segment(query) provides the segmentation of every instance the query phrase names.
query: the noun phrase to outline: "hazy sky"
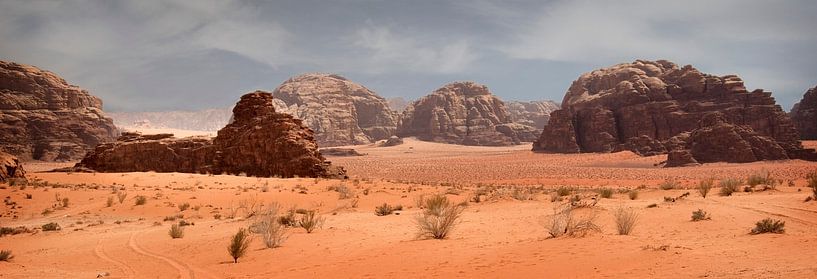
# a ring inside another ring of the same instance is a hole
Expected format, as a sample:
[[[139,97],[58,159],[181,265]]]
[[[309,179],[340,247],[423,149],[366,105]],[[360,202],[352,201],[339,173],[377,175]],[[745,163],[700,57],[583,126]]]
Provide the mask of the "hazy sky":
[[[21,1],[0,0],[0,59],[35,65],[54,72],[102,98],[109,111],[146,111],[209,108],[231,106],[241,94],[255,89],[272,90],[289,77],[305,72],[334,72],[360,83],[385,97],[418,98],[451,81],[473,80],[487,85],[493,93],[507,100],[561,99],[572,81],[585,71],[637,59],[668,59],[681,65],[692,64],[706,73],[741,75],[749,88],[769,89],[787,111],[817,79],[817,1],[773,1],[755,0],[712,1],[400,1],[396,0],[280,1],[173,0],[159,1]]]

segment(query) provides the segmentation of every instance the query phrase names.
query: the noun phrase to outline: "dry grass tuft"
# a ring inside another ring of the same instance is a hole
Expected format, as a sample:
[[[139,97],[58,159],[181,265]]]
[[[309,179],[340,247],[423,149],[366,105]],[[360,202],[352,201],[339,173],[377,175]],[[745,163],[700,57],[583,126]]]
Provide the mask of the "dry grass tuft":
[[[453,204],[446,196],[438,194],[424,199],[424,208],[422,213],[416,218],[416,222],[419,231],[418,236],[420,238],[424,237],[438,239],[443,239],[447,237],[459,221],[463,212],[465,207],[460,204]]]
[[[700,195],[704,198],[706,198],[706,197],[713,186],[714,184],[714,180],[713,178],[710,178],[699,181],[697,189]]]
[[[182,238],[184,235],[184,228],[178,224],[173,224],[170,229],[168,233],[171,237],[173,239]]]
[[[728,179],[724,179],[719,182],[720,190],[719,195],[724,196],[731,196],[734,192],[738,192],[741,181],[737,179],[729,178]]]
[[[750,234],[754,235],[759,234],[772,233],[781,234],[785,232],[785,221],[770,218],[766,218],[756,223],[756,227],[751,230]]]
[[[582,237],[594,232],[600,232],[601,228],[595,223],[596,216],[595,211],[591,210],[589,214],[578,216],[574,215],[574,208],[568,203],[558,206],[554,206],[554,214],[549,217],[546,228],[548,231],[551,238],[555,238],[563,236]]]
[[[632,231],[636,224],[638,219],[638,214],[635,210],[631,208],[619,207],[614,213],[616,224],[617,231],[619,235],[629,235]]]

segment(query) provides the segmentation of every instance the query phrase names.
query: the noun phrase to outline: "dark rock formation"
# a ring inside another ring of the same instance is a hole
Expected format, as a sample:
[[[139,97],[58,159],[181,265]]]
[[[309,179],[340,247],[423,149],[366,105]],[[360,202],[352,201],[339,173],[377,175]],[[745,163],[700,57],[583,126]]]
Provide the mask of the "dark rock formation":
[[[492,95],[486,86],[471,82],[456,82],[447,85],[416,101],[409,105],[403,113],[400,125],[397,132],[400,137],[416,136],[419,140],[468,145],[487,145],[496,146],[518,144],[523,141],[532,141],[535,137],[535,128],[519,124],[513,123],[504,103],[496,97]]]
[[[716,112],[705,115],[699,123],[699,127],[691,132],[683,145],[678,149],[672,150],[669,154],[666,167],[689,165],[693,163],[728,162],[737,163],[753,162],[763,160],[780,160],[789,158],[785,150],[772,138],[760,135],[747,126],[730,124],[726,121],[723,113]]]
[[[362,154],[351,148],[324,148],[326,149],[321,149],[319,150],[322,155],[327,156],[343,157],[356,156],[363,156],[367,154]]]
[[[61,161],[79,159],[95,146],[100,143],[113,140],[117,133],[111,119],[106,117],[102,111],[102,103],[100,99],[91,95],[86,91],[67,82],[53,73],[32,66],[0,61],[0,149],[24,160],[32,159],[50,161]]]
[[[273,92],[276,107],[279,111],[290,114],[300,119],[315,132],[315,137],[319,145],[323,147],[364,144],[387,138],[395,134],[397,124],[396,115],[389,107],[387,101],[370,90],[341,76],[330,74],[305,74],[288,79]]]
[[[762,90],[747,91],[739,77],[731,75],[721,77],[702,73],[691,66],[680,67],[668,61],[646,61],[638,60],[632,63],[620,64],[586,73],[573,82],[564,98],[561,109],[553,112],[539,139],[533,145],[533,151],[562,153],[632,151],[642,155],[662,154],[672,151],[681,141],[672,137],[700,128],[698,122],[711,112],[721,112],[724,122],[751,129],[755,133],[768,139],[784,150],[783,155],[799,158],[803,149],[791,120],[775,102],[770,93]],[[740,131],[717,126],[723,132],[733,132],[745,137]],[[731,145],[716,145],[710,148],[730,149]],[[700,162],[707,162],[711,160],[694,156]],[[767,156],[754,156],[758,160],[764,160]],[[767,158],[778,158],[777,153]]]
[[[391,146],[395,146],[400,145],[404,143],[403,139],[396,136],[392,136],[384,142],[382,146],[387,147]]]
[[[251,176],[270,177],[274,176],[289,177],[345,177],[345,170],[331,165],[319,152],[311,131],[300,121],[287,114],[275,112],[272,102],[272,94],[264,92],[257,91],[243,96],[233,110],[232,121],[218,132],[218,136],[213,139],[200,137],[176,139],[171,134],[143,135],[132,133],[125,133],[115,142],[100,145],[75,166],[79,168],[88,168],[104,172],[118,172],[145,171],[168,172],[245,174]]]
[[[4,152],[0,152],[0,182],[4,182],[10,179],[16,178],[20,178],[25,179],[25,170],[16,157],[10,154]]]
[[[801,139],[812,140],[817,140],[817,86],[808,90],[801,101],[794,105],[791,112],[791,118],[798,130]]]

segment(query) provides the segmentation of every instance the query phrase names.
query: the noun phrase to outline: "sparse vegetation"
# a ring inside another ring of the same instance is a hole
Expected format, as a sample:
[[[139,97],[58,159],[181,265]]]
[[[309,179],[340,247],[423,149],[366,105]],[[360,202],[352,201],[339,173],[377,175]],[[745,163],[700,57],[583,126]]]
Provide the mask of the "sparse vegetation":
[[[265,246],[268,248],[276,248],[281,246],[288,237],[286,233],[285,226],[279,222],[278,212],[280,208],[276,202],[267,209],[256,215],[255,222],[250,227],[251,232],[261,235]]]
[[[146,204],[147,200],[147,197],[141,195],[137,195],[135,198],[135,205],[137,205],[137,206]]]
[[[631,190],[628,192],[628,196],[630,200],[636,200],[638,197],[639,192],[636,190]]]
[[[120,204],[122,204],[126,198],[127,197],[127,193],[126,192],[118,191],[117,190],[116,195]]]
[[[455,204],[448,200],[446,196],[438,194],[430,197],[424,200],[424,208],[421,214],[416,218],[416,222],[419,232],[417,237],[428,237],[436,239],[443,239],[447,237],[458,223],[465,208],[460,204]]]
[[[662,190],[668,190],[675,189],[680,187],[680,185],[676,180],[672,178],[669,178],[667,179],[659,185],[659,188]]]
[[[52,222],[50,223],[48,223],[41,226],[43,227],[41,227],[43,231],[56,231],[61,229],[61,228],[58,223]]]
[[[562,236],[582,237],[592,232],[600,232],[601,229],[595,222],[596,215],[594,210],[589,214],[584,215],[580,217],[574,216],[574,208],[568,203],[558,206],[554,206],[554,214],[551,216],[546,228],[548,231],[551,238],[554,238]]]
[[[14,258],[11,251],[9,250],[1,250],[0,253],[0,261],[4,261],[7,262],[10,260]]]
[[[816,172],[809,174],[807,177],[807,183],[808,187],[812,190],[812,195],[814,200],[817,200],[817,172]]]
[[[169,235],[174,239],[181,238],[184,236],[184,229],[181,225],[177,224],[173,224],[170,229],[169,231]]]
[[[619,207],[614,213],[617,231],[619,235],[629,235],[632,231],[636,224],[638,219],[638,214],[635,210],[631,208]]]
[[[697,209],[699,210],[693,211],[691,219],[696,222],[696,221],[709,220],[711,219],[710,215],[705,211],[701,209]]]
[[[649,208],[656,208],[659,206],[655,203],[651,204],[650,204],[646,207]]]
[[[764,186],[763,190],[773,189],[772,190],[776,189],[777,181],[773,178],[769,172],[765,171],[759,174],[752,174],[747,178],[746,183],[753,191],[756,186],[760,185]]]
[[[342,184],[334,187],[335,191],[339,192],[339,199],[347,199],[355,197],[355,191],[344,184]]]
[[[110,195],[107,199],[106,203],[106,207],[112,207],[114,203],[114,198],[111,196]]]
[[[246,229],[240,228],[238,232],[232,237],[230,243],[227,248],[230,255],[234,260],[234,263],[237,263],[238,259],[245,256],[251,242],[250,236]]]
[[[180,211],[184,211],[190,208],[190,204],[188,203],[182,203],[184,204],[179,204],[178,207]]]
[[[298,222],[298,224],[301,228],[305,229],[307,233],[311,233],[316,229],[322,226],[325,218],[321,216],[314,210],[310,210],[303,214]]]
[[[598,190],[599,195],[603,198],[609,199],[612,198],[613,194],[613,190],[609,188],[602,188]]]
[[[771,233],[781,234],[785,232],[785,221],[770,218],[766,218],[756,223],[756,227],[751,230],[750,234],[754,235],[758,234]]]
[[[704,198],[706,198],[706,197],[713,186],[714,184],[714,180],[713,178],[709,178],[699,181],[698,184],[697,189],[700,195]]]
[[[724,196],[730,196],[735,192],[739,191],[740,182],[741,181],[736,179],[730,178],[726,179],[724,179],[719,182],[720,190],[719,195]]]
[[[385,203],[384,204],[376,207],[375,210],[375,214],[378,216],[384,216],[392,214],[394,210],[389,204]]]

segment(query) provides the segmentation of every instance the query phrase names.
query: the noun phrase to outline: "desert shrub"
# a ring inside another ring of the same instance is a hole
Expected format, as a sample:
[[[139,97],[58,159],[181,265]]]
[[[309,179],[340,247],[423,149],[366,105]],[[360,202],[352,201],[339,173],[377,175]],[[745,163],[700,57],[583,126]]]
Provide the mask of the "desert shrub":
[[[302,215],[298,223],[301,228],[305,229],[307,233],[311,233],[316,229],[322,226],[325,218],[318,215],[316,211],[312,210]]]
[[[173,224],[170,229],[169,231],[169,235],[174,239],[181,238],[184,236],[184,228],[178,224]]]
[[[724,196],[730,196],[735,192],[739,191],[740,182],[741,181],[736,179],[730,178],[726,179],[724,179],[719,182],[720,190],[719,195]]]
[[[297,221],[295,213],[296,213],[294,209],[291,209],[287,211],[287,213],[278,217],[278,223],[282,225],[290,227],[294,227],[298,226],[298,221]]]
[[[711,219],[710,215],[705,211],[701,209],[699,209],[697,210],[692,212],[692,218],[691,216],[692,221],[698,221],[707,220]]]
[[[749,234],[756,234],[773,233],[780,234],[785,232],[785,222],[781,220],[772,219],[770,218],[766,218],[756,223],[756,227],[751,230]]]
[[[655,203],[648,205],[647,208],[656,208],[659,206]]]
[[[562,197],[570,195],[572,193],[572,189],[568,187],[562,186],[561,186],[555,190],[558,196]]]
[[[546,224],[546,228],[551,238],[554,238],[562,236],[581,237],[593,232],[600,232],[601,228],[595,223],[595,218],[596,216],[594,211],[587,215],[579,216],[575,216],[573,212],[574,208],[568,203],[553,208],[554,213]]]
[[[351,198],[355,196],[355,191],[344,184],[342,184],[338,186],[334,189],[339,193],[339,199],[347,199]]]
[[[114,198],[111,196],[110,195],[107,199],[106,203],[106,207],[112,207],[112,206],[114,203]]]
[[[436,239],[442,239],[446,238],[458,223],[465,208],[460,204],[453,204],[446,196],[438,194],[425,199],[423,211],[416,218],[416,222],[419,232],[417,237],[428,237]]]
[[[182,203],[184,204],[179,204],[178,207],[180,211],[184,211],[190,208],[190,204],[188,203]]]
[[[609,199],[612,198],[613,194],[613,190],[609,188],[602,188],[598,190],[599,195],[603,198]]]
[[[377,216],[384,216],[392,214],[394,210],[389,204],[385,203],[383,205],[379,206],[376,207],[375,212]]]
[[[619,207],[614,214],[616,225],[617,231],[619,235],[629,235],[632,231],[636,224],[638,219],[638,214],[635,210],[631,208]]]
[[[268,248],[273,248],[280,247],[288,237],[286,233],[285,226],[279,222],[278,212],[280,207],[276,204],[273,204],[266,210],[256,215],[254,223],[250,227],[251,232],[261,235],[265,246]]]
[[[32,194],[28,193],[26,193],[25,196],[26,199],[31,199],[33,198]]]
[[[65,197],[67,198],[62,198],[60,202],[61,206],[65,208],[65,207],[69,207],[70,202],[69,199],[70,198]]]
[[[636,190],[631,190],[628,192],[628,196],[630,200],[636,200],[638,197],[639,192]]]
[[[58,223],[52,222],[50,223],[48,223],[41,226],[43,227],[41,227],[43,231],[56,231],[61,229],[61,228]]]
[[[550,194],[550,201],[551,203],[555,202],[561,198],[557,193],[554,192]]]
[[[147,197],[141,195],[137,195],[135,198],[135,205],[142,205],[146,204],[147,200]]]
[[[0,237],[1,237],[5,235],[15,235],[23,233],[29,233],[32,231],[31,230],[24,226],[19,226],[17,227],[0,227]]]
[[[3,250],[1,251],[0,252],[0,261],[4,261],[8,262],[10,260],[14,258],[11,251],[9,250]]]
[[[746,184],[750,186],[750,187],[754,187],[760,185],[764,185],[768,188],[774,189],[776,185],[776,180],[771,176],[769,172],[763,172],[758,174],[752,174],[747,177]]]
[[[511,193],[512,198],[521,201],[533,200],[533,193],[531,189],[518,187],[515,187]]]
[[[814,199],[817,199],[817,172],[810,174],[807,177],[807,182],[808,186],[812,191],[812,192]]]
[[[126,198],[127,197],[127,193],[126,192],[118,191],[117,190],[116,195],[120,204],[122,204]]]
[[[659,185],[659,188],[662,190],[669,190],[679,188],[680,184],[674,179],[673,178],[669,178],[667,179]]]
[[[714,179],[710,178],[699,181],[698,184],[697,189],[700,195],[705,199],[707,195],[713,186],[714,184]]]
[[[249,247],[251,240],[249,233],[244,228],[240,228],[238,232],[232,237],[230,242],[227,248],[229,255],[234,259],[234,263],[237,263],[238,259],[245,255]]]

